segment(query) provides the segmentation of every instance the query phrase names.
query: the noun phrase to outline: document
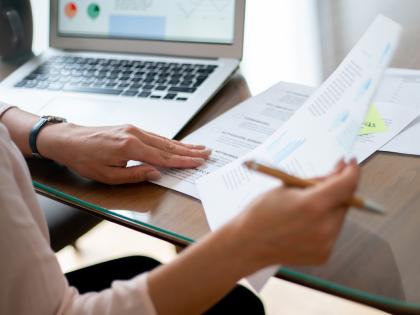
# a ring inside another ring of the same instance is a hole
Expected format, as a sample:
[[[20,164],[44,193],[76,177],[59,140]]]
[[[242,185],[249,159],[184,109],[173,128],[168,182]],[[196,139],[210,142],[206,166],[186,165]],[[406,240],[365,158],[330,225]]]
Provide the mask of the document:
[[[331,171],[341,158],[350,156],[373,96],[392,57],[397,46],[401,30],[400,26],[386,17],[379,16],[334,73],[316,90],[294,115],[260,146],[245,156],[198,180],[197,185],[210,227],[216,229],[243,211],[250,200],[279,184],[277,180],[247,170],[243,165],[244,160],[252,158],[282,169],[291,174],[306,178],[324,175]],[[260,290],[270,274],[274,273],[277,267],[271,267],[252,276],[254,289]]]
[[[300,85],[288,83],[279,83],[263,93],[242,103],[201,128],[184,139],[183,142],[190,143],[204,144],[213,150],[211,157],[206,164],[196,169],[162,169],[162,178],[154,183],[183,193],[199,199],[198,191],[196,187],[196,180],[228,164],[261,145],[271,135],[285,122],[289,119],[304,102],[312,92],[312,88]]]
[[[375,99],[379,102],[386,102],[393,103],[401,108],[412,105],[420,107],[420,71],[401,69],[389,69],[378,91]],[[420,155],[420,118],[417,118],[406,128],[402,132],[381,148],[381,151],[400,153],[405,154]]]
[[[359,136],[353,149],[353,153],[359,163],[361,163],[391,140],[418,117],[420,113],[420,111],[418,107],[414,105],[401,106],[394,103],[381,103],[377,102],[375,106],[371,106],[377,111],[377,116],[382,118],[386,128],[378,132],[371,133],[360,135]]]

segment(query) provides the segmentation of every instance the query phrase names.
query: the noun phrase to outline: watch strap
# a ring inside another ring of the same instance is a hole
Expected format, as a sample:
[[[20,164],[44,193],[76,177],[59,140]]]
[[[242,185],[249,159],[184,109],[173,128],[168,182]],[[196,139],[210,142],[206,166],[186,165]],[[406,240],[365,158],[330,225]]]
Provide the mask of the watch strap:
[[[49,123],[49,119],[46,117],[41,117],[35,125],[33,126],[29,135],[29,145],[33,155],[39,157],[40,155],[37,146],[37,139],[39,134],[43,127],[44,127]]]

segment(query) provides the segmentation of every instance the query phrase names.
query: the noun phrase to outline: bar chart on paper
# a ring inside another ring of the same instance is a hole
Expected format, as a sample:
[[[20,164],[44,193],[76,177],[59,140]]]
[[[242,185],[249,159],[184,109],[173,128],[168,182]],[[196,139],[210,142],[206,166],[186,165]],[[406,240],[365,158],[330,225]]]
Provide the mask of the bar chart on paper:
[[[271,144],[270,145],[267,149],[267,153],[269,154],[272,161],[275,165],[278,165],[289,158],[295,152],[305,144],[306,140],[306,139],[302,138],[298,138],[298,139],[291,140],[291,141],[279,148],[280,143],[279,142],[281,141],[277,141]]]

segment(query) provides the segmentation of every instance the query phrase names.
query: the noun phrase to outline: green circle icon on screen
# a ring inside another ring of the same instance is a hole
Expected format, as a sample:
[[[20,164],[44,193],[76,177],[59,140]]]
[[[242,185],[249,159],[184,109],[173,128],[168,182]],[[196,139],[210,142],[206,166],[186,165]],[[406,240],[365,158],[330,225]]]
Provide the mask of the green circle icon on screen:
[[[88,14],[90,18],[95,19],[100,15],[100,7],[99,5],[95,3],[91,3],[88,7]]]

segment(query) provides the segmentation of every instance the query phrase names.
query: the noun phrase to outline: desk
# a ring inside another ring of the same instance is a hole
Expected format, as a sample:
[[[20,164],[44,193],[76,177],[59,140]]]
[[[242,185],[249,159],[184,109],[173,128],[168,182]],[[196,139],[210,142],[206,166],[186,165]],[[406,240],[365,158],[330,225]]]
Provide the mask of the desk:
[[[417,247],[420,242],[420,158],[393,154],[377,153],[362,165],[363,173],[360,194],[368,196],[386,205],[390,211],[386,216],[381,217],[355,211],[350,212],[332,257],[324,267],[304,268],[287,267],[280,270],[278,276],[282,278],[377,307],[394,313],[409,314],[420,314],[420,251]],[[210,232],[200,201],[149,183],[112,187],[91,182],[79,177],[65,168],[48,161],[30,160],[29,164],[37,192],[112,221],[168,241],[180,246],[184,246]],[[401,3],[396,0],[372,1],[368,7],[363,0],[324,0],[319,8],[320,17],[319,32],[320,60],[314,61],[318,66],[320,75],[329,72],[360,33],[360,29],[365,27],[378,12],[384,12],[408,27],[411,37],[403,37],[403,50],[398,53],[395,66],[419,68],[416,45],[419,41],[413,29],[420,30],[417,20],[411,17],[420,5],[415,1],[407,1],[401,12],[393,8]],[[255,82],[256,78],[247,79],[249,75],[250,61],[244,60],[244,75],[239,72],[212,101],[183,131],[177,138],[181,138],[251,95],[247,82]],[[14,67],[0,65],[0,78],[10,72]],[[292,79],[279,70],[279,79]],[[301,83],[312,81],[301,76],[297,81]],[[359,16],[359,9],[364,8],[363,15]],[[312,79],[318,75],[311,73]],[[334,32],[329,28],[333,25]]]

